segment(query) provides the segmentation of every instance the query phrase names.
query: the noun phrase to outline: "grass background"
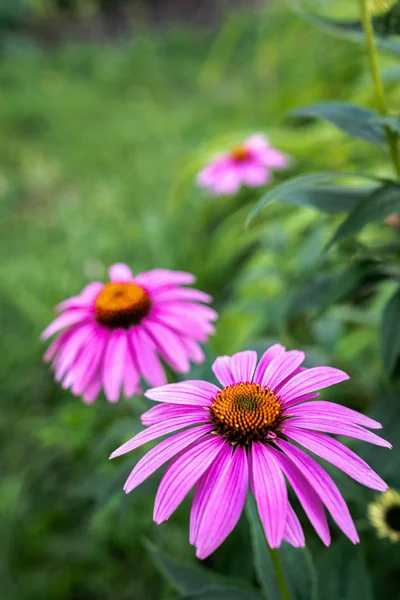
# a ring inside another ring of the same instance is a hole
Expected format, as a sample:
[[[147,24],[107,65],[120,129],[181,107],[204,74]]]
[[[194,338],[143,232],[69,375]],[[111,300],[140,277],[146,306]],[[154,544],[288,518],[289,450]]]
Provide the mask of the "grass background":
[[[393,289],[389,283],[367,301],[336,305],[322,312],[317,302],[327,274],[339,271],[350,259],[348,254],[322,251],[339,218],[274,203],[252,227],[244,231],[244,221],[259,192],[244,192],[237,198],[211,198],[194,186],[194,174],[212,153],[257,130],[267,133],[272,143],[293,157],[291,169],[277,178],[317,170],[365,170],[382,174],[388,173],[387,159],[380,150],[345,138],[329,126],[295,124],[284,118],[292,108],[323,99],[343,99],[372,104],[362,48],[320,33],[279,4],[275,6],[230,13],[218,27],[202,30],[183,24],[156,30],[144,23],[136,37],[113,44],[73,42],[45,49],[31,40],[9,38],[2,52],[0,66],[0,246],[3,258],[0,268],[2,335],[0,436],[2,447],[0,495],[0,589],[3,600],[157,600],[174,596],[174,590],[162,580],[144,548],[142,539],[149,538],[177,560],[195,561],[188,543],[188,501],[160,528],[152,523],[152,504],[157,483],[157,474],[127,498],[122,491],[123,481],[143,450],[109,464],[109,453],[140,428],[138,417],[147,406],[144,398],[132,398],[110,406],[101,396],[92,408],[58,387],[41,359],[44,349],[38,337],[51,318],[54,305],[93,279],[105,279],[108,265],[123,260],[136,271],[159,267],[188,270],[197,274],[198,287],[212,294],[220,315],[217,332],[207,347],[207,364],[192,370],[193,377],[207,377],[214,356],[254,346],[260,351],[277,339],[291,347],[306,348],[309,364],[328,363],[349,371],[353,379],[337,392],[324,395],[360,409],[377,411],[388,424],[387,438],[396,435],[393,398],[382,404],[386,391],[381,375],[378,335],[380,310]],[[361,562],[369,594],[385,588],[388,598],[396,598],[396,554],[386,542],[378,542],[366,522],[366,504],[374,495],[349,484],[342,482],[364,540]],[[251,582],[254,577],[246,522],[241,521],[234,533],[204,566]],[[399,484],[396,458],[373,448],[368,457],[393,486]],[[396,232],[382,225],[363,234],[367,241],[396,239]],[[393,107],[400,101],[399,89],[389,83]],[[319,542],[311,541],[312,552],[326,562]],[[353,598],[331,587],[332,598]],[[322,591],[329,576],[322,577]]]

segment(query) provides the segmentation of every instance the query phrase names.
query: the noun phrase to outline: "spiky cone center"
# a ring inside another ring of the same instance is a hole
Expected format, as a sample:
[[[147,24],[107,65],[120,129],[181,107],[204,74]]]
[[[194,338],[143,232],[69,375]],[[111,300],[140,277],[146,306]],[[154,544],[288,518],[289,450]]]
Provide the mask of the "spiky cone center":
[[[245,446],[254,441],[266,440],[269,434],[273,433],[281,419],[281,402],[272,390],[255,383],[239,383],[223,388],[216,396],[209,409],[212,421],[215,426],[215,431],[233,444]]]
[[[133,283],[115,283],[111,282],[106,284],[98,296],[95,303],[95,308],[96,320],[101,324],[110,328],[126,328],[140,323],[144,317],[148,315],[151,307],[151,301],[146,291],[141,287]]]
[[[240,145],[233,147],[230,152],[230,155],[233,160],[237,162],[241,162],[245,161],[250,158],[250,153],[248,149],[243,145]]]

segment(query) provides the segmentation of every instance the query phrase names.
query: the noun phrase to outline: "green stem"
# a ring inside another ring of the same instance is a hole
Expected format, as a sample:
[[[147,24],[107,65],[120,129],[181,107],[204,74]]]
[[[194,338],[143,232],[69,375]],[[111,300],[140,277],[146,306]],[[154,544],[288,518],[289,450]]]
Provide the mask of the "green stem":
[[[279,589],[281,594],[282,600],[290,600],[289,590],[286,583],[284,573],[280,559],[277,549],[270,549],[271,556],[278,584]]]
[[[379,68],[376,45],[372,21],[368,6],[368,0],[360,0],[361,16],[366,39],[366,43],[369,65],[374,86],[376,106],[380,113],[385,117],[388,113],[384,91]],[[385,126],[385,130],[391,157],[392,162],[398,178],[400,178],[400,160],[398,142],[398,137],[396,133],[391,131],[389,127]]]

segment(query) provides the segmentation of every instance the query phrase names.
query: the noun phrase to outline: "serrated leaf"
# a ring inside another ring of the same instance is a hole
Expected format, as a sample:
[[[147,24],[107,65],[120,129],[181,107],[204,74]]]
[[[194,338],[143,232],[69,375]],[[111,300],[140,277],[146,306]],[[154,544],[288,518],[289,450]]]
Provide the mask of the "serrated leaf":
[[[337,230],[328,246],[329,247],[335,243],[342,241],[358,233],[366,225],[375,221],[382,221],[391,214],[400,211],[400,186],[393,184],[383,186],[375,191],[366,199],[362,199]]]
[[[375,187],[361,188],[333,186],[322,186],[309,189],[301,189],[291,193],[285,194],[284,201],[289,204],[299,206],[315,208],[329,214],[335,214],[349,212],[354,209],[362,198],[366,198],[376,189]]]
[[[285,200],[286,197],[297,193],[304,190],[315,189],[319,183],[345,179],[364,179],[376,182],[380,180],[381,184],[383,180],[375,177],[363,174],[340,173],[328,172],[323,172],[297,176],[285,181],[275,186],[260,198],[249,214],[246,224],[247,227],[257,214],[266,206],[271,202],[278,199]]]
[[[390,299],[385,308],[382,319],[381,334],[381,344],[383,368],[387,377],[390,378],[400,356],[400,290],[399,288]]]
[[[299,117],[320,119],[331,123],[339,129],[352,136],[362,139],[367,142],[378,145],[384,144],[386,140],[385,130],[380,120],[380,116],[374,112],[349,103],[332,101],[319,103],[298,108],[291,112],[289,116],[298,118]]]
[[[204,569],[186,566],[171,560],[164,555],[153,543],[148,540],[143,540],[146,548],[154,564],[161,574],[178,592],[186,594],[199,591],[207,587],[214,586],[221,582],[215,577]]]
[[[216,587],[209,587],[197,593],[189,594],[181,597],[179,600],[261,600],[260,596],[259,596],[241,588],[230,586],[225,587],[220,586]]]

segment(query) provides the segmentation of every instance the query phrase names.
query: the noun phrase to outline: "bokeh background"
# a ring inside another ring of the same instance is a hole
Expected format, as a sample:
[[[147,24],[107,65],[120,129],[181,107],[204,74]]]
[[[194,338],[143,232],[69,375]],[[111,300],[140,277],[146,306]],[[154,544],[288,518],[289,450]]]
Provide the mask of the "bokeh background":
[[[327,36],[302,19],[284,2],[239,2],[68,0],[2,0],[0,4],[0,234],[1,343],[0,597],[4,600],[157,600],[177,598],[175,587],[159,574],[165,557],[190,566],[197,563],[188,541],[188,501],[161,527],[152,523],[152,505],[159,474],[126,497],[122,490],[124,479],[145,449],[109,463],[108,456],[119,444],[140,429],[139,414],[148,407],[143,397],[123,399],[116,405],[108,404],[102,395],[91,408],[57,386],[42,359],[43,350],[38,336],[52,318],[53,306],[94,279],[105,279],[108,265],[123,260],[137,272],[157,267],[194,271],[198,287],[213,295],[220,316],[216,334],[207,346],[207,363],[192,370],[193,378],[208,377],[214,356],[251,347],[263,351],[272,341],[307,350],[307,365],[330,364],[350,372],[351,381],[324,396],[372,414],[385,423],[384,435],[394,443],[400,432],[399,396],[391,394],[382,377],[379,343],[379,316],[394,284],[374,285],[382,278],[368,276],[355,294],[351,277],[342,275],[357,254],[353,245],[326,253],[323,248],[341,217],[294,206],[271,204],[249,230],[243,224],[259,192],[244,192],[235,198],[211,198],[194,186],[194,175],[216,150],[225,148],[258,130],[267,134],[273,144],[292,156],[292,167],[275,179],[316,170],[369,171],[384,175],[389,169],[387,157],[378,149],[350,140],[327,125],[293,122],[285,117],[292,108],[324,99],[344,99],[371,105],[372,100],[363,47]],[[334,530],[333,548],[325,550],[305,524],[319,579],[320,599],[398,598],[399,547],[378,539],[368,523],[365,510],[375,495],[335,473],[355,518],[363,543],[356,549]],[[255,583],[247,522],[243,518],[234,533],[203,566],[224,576]],[[393,487],[400,486],[398,452],[351,443]],[[400,103],[400,91],[393,78],[397,63],[384,59],[384,75],[393,106]],[[360,241],[393,240],[399,233],[389,226],[368,227]],[[355,9],[356,2],[336,3],[334,9],[339,16]],[[332,14],[331,2],[314,2],[327,14]]]

